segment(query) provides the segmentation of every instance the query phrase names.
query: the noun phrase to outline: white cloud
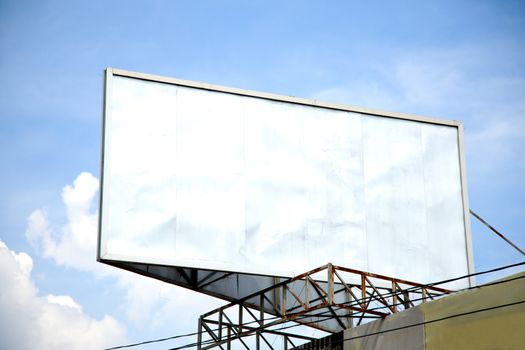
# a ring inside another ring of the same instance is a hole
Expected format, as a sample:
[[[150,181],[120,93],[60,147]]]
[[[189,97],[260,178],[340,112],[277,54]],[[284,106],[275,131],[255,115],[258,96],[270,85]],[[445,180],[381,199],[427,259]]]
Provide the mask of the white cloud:
[[[96,262],[97,224],[97,211],[94,204],[98,189],[98,180],[91,174],[84,172],[77,177],[72,185],[66,185],[62,192],[62,198],[66,211],[67,222],[62,225],[56,225],[49,222],[46,212],[42,209],[34,210],[28,218],[26,233],[27,240],[46,257],[54,260],[57,265],[92,273],[94,277],[100,280],[107,278],[113,279],[119,288],[113,292],[123,301],[117,306],[122,309],[132,327],[140,328],[146,335],[148,329],[157,328],[164,324],[170,324],[170,332],[176,330],[181,333],[186,331],[193,332],[196,328],[198,316],[224,303],[214,298],[139,275]],[[49,296],[47,301],[79,311],[79,305],[64,297]]]
[[[31,278],[32,260],[30,256],[22,252],[17,254],[9,250],[5,244],[0,241],[0,309],[2,313],[0,320],[0,348],[9,349],[85,349],[102,348],[111,344],[126,342],[126,331],[122,324],[107,315],[98,320],[91,318],[82,312],[81,306],[69,296],[54,296],[40,297]]]
[[[226,302],[190,290],[182,288],[160,281],[123,271],[119,271],[118,284],[121,290],[114,293],[124,293],[123,305],[127,318],[134,327],[155,329],[161,327],[166,324],[170,325],[171,332],[179,333],[192,332],[196,331],[198,316],[222,305]]]
[[[51,230],[48,223],[47,219],[46,214],[43,210],[36,210],[29,215],[28,222],[28,226],[26,232],[26,237],[30,243],[34,246],[39,246],[40,250],[42,251],[43,255],[47,257],[51,256],[56,249],[55,243],[52,239],[51,234]]]
[[[69,185],[65,186],[62,192],[62,198],[66,207],[68,223],[61,227],[60,232],[53,232],[45,211],[41,209],[33,211],[28,218],[28,226],[26,232],[26,236],[29,242],[40,249],[45,257],[53,258],[58,265],[66,266],[89,271],[98,270],[95,260],[97,212],[91,210],[92,202],[98,191],[98,180],[91,174],[84,172],[79,175],[74,182],[73,186]],[[58,240],[53,239],[58,236]]]
[[[52,294],[51,294],[46,297],[47,302],[50,303],[59,305],[69,307],[76,310],[80,312],[82,312],[82,308],[80,304],[79,304],[75,301],[70,296],[66,296],[62,295],[56,296]]]

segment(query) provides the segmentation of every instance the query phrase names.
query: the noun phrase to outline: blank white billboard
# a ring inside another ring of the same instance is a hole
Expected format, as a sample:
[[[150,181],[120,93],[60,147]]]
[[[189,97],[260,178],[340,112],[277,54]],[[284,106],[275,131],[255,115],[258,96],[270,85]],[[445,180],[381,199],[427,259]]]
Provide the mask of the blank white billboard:
[[[464,275],[472,271],[461,126],[458,122],[403,115],[221,87],[107,68],[106,81],[99,247],[98,260],[233,300],[272,282],[268,276],[290,277],[330,262],[338,265],[423,283]],[[238,287],[239,278],[249,285]],[[469,284],[464,280],[457,283],[457,287]]]

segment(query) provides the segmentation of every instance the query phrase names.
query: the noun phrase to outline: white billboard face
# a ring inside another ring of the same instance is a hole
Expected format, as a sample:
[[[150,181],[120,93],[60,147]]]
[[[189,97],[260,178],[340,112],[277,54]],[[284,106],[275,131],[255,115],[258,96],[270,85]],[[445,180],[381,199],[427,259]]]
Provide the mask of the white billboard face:
[[[170,267],[201,271],[223,271],[241,274],[290,277],[328,263],[423,283],[464,275],[470,273],[470,236],[465,214],[466,204],[460,125],[452,122],[372,112],[296,99],[255,93],[108,69],[106,84],[99,259],[119,266],[163,266],[162,278],[177,284],[187,285],[188,278],[168,276]],[[208,292],[230,299],[243,295],[223,280],[220,287],[208,286]],[[270,282],[262,277],[260,287]],[[461,280],[456,286],[466,285]]]

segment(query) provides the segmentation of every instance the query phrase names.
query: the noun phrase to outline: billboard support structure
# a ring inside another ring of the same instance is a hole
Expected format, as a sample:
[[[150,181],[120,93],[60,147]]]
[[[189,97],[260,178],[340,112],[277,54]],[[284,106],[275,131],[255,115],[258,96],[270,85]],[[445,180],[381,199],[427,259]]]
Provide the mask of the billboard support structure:
[[[198,350],[205,350],[227,344],[230,349],[231,343],[238,340],[246,349],[250,349],[244,339],[251,337],[261,338],[266,344],[270,344],[263,334],[282,337],[285,350],[289,344],[294,347],[293,339],[312,340],[295,333],[279,331],[275,327],[292,321],[327,332],[334,333],[359,325],[366,319],[379,319],[451,293],[451,291],[446,289],[333,265],[330,263],[260,291],[240,300],[221,307],[200,316],[198,326]],[[272,301],[273,317],[269,317],[262,312],[256,312],[267,308],[264,304]],[[260,305],[252,305],[249,300],[260,300]],[[267,297],[276,293],[280,295],[279,299]]]

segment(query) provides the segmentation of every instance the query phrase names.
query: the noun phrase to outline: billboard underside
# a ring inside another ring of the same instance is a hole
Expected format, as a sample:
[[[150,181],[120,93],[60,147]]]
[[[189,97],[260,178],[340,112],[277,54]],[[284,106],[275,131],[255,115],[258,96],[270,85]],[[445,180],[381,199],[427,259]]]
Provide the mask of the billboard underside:
[[[108,69],[106,83],[99,253],[100,261],[230,300],[237,299],[274,283],[276,276],[289,277],[328,263],[424,283],[469,274],[469,232],[465,218],[466,191],[462,164],[461,133],[459,123],[388,114],[369,113],[355,109],[284,97],[250,92]],[[454,287],[465,286],[461,280]]]

